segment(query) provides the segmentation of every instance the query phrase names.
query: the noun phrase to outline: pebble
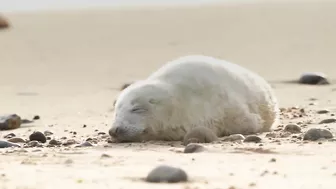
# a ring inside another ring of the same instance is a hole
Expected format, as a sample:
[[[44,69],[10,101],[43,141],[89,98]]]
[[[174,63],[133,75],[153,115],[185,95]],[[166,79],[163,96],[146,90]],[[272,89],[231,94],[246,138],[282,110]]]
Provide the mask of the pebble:
[[[8,22],[4,17],[0,15],[0,29],[4,29],[9,27],[9,23]]]
[[[206,127],[200,126],[192,129],[186,134],[183,140],[183,144],[186,145],[187,145],[190,143],[209,143],[217,140],[218,139],[214,132],[210,129]]]
[[[261,142],[262,139],[259,137],[255,135],[249,135],[247,136],[246,136],[243,142],[253,142],[257,143]]]
[[[33,118],[33,120],[39,120],[40,118],[40,116],[39,115],[35,115]]]
[[[63,143],[63,145],[68,146],[68,145],[72,145],[77,143],[77,141],[73,139],[69,139]]]
[[[16,147],[20,147],[20,145],[10,142],[6,141],[0,140],[0,148]]]
[[[46,137],[42,132],[36,131],[32,133],[29,137],[30,142],[31,141],[35,141],[33,140],[43,143],[47,142],[46,141]]]
[[[184,153],[194,153],[201,152],[205,150],[205,147],[199,144],[191,143],[187,145],[184,150]]]
[[[318,110],[317,113],[320,114],[325,114],[330,112],[327,110]]]
[[[6,135],[3,137],[7,139],[12,138],[16,136],[14,133],[10,133]]]
[[[284,131],[292,133],[300,133],[301,131],[301,129],[298,125],[294,124],[289,124],[285,126]]]
[[[21,125],[21,117],[15,114],[12,114],[8,115],[0,115],[0,130],[9,130],[19,128]]]
[[[44,130],[44,135],[47,136],[53,135],[54,134],[50,131],[46,130],[45,132]]]
[[[241,141],[245,140],[245,137],[241,134],[233,134],[227,137],[225,137],[221,140],[224,141],[228,141],[232,142],[237,141]]]
[[[25,143],[27,142],[23,139],[18,137],[14,137],[12,138],[11,138],[7,140],[8,142],[17,143]]]
[[[174,167],[165,165],[161,165],[153,169],[147,176],[145,180],[148,182],[153,182],[157,183],[162,182],[171,183],[186,182],[188,179],[188,177],[185,171],[179,168]]]
[[[302,74],[300,78],[299,79],[299,83],[304,84],[317,85],[330,84],[326,77],[323,73],[316,73],[310,72],[312,73],[306,73]]]
[[[112,157],[108,154],[103,153],[101,156],[101,158],[110,158]]]
[[[34,140],[31,141],[27,143],[27,147],[41,147],[42,146],[38,141]]]
[[[60,145],[63,143],[55,139],[53,139],[49,141],[49,145],[54,145],[52,146],[56,145]]]
[[[94,146],[88,141],[86,141],[80,144],[75,146],[76,147],[87,147]]]
[[[329,119],[325,119],[319,122],[319,124],[325,124],[332,123],[336,122],[336,119],[334,118],[327,118]]]
[[[333,138],[333,136],[331,132],[329,130],[325,129],[311,128],[313,129],[309,129],[305,134],[304,133],[303,140],[307,140],[314,141],[324,138],[324,139],[328,139]]]

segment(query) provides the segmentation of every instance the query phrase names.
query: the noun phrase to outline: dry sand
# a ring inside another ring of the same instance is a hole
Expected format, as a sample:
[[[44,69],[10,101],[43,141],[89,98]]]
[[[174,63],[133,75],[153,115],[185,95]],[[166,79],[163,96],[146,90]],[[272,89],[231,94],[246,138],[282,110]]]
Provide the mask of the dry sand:
[[[309,115],[293,119],[282,116],[281,124],[312,121],[303,130],[314,127],[323,128],[328,126],[335,135],[336,124],[316,124],[322,119],[332,117],[331,112],[336,113],[335,85],[307,86],[286,83],[282,81],[297,79],[303,71],[318,71],[326,73],[333,79],[336,73],[335,53],[336,45],[336,1],[325,2],[317,1],[313,2],[228,4],[187,8],[171,8],[119,10],[113,9],[59,12],[17,13],[6,14],[12,25],[10,29],[0,31],[0,53],[1,69],[0,92],[0,113],[16,113],[25,118],[30,118],[37,113],[42,118],[34,123],[12,131],[1,131],[0,139],[9,133],[15,133],[18,137],[26,138],[35,130],[43,131],[48,130],[53,132],[56,139],[65,136],[72,139],[72,135],[64,130],[77,131],[75,139],[79,141],[98,135],[96,129],[102,132],[107,132],[111,119],[113,101],[118,94],[118,89],[123,83],[143,78],[169,60],[188,54],[202,54],[219,57],[239,64],[257,72],[268,80],[274,87],[281,106],[286,108],[294,106],[304,108]],[[335,142],[323,141],[321,145],[314,141],[306,143],[291,136],[277,139],[269,139],[263,133],[263,147],[253,143],[238,144],[229,142],[205,145],[211,151],[194,154],[179,153],[183,148],[180,142],[172,143],[154,142],[146,144],[109,144],[103,139],[97,146],[89,148],[25,148],[26,151],[9,149],[0,149],[0,189],[24,189],[88,188],[224,188],[258,188],[263,189],[302,188],[307,189],[334,188],[336,184],[336,163]],[[183,184],[150,184],[140,181],[151,169],[160,164],[166,164],[183,168],[189,174],[191,181]],[[331,113],[320,115],[314,111],[327,108]],[[309,98],[317,98],[311,106]],[[101,158],[102,154],[107,154],[111,157]],[[274,157],[277,162],[269,162]],[[252,150],[259,147],[265,150]]]

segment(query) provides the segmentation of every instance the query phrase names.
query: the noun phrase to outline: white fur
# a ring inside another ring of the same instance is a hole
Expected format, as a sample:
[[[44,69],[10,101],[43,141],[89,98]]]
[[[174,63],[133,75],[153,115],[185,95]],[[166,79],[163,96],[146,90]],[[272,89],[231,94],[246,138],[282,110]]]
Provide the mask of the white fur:
[[[277,122],[279,114],[278,104],[270,86],[263,78],[252,72],[238,65],[211,57],[199,55],[192,55],[179,58],[168,63],[152,74],[146,79],[133,84],[120,93],[116,103],[113,125],[111,130],[118,128],[122,128],[122,133],[116,137],[123,141],[164,140],[181,140],[188,131],[197,126],[204,126],[210,128],[219,137],[236,133],[245,134],[250,134],[259,132],[268,131]],[[135,106],[139,106],[145,109],[133,114],[130,110]]]

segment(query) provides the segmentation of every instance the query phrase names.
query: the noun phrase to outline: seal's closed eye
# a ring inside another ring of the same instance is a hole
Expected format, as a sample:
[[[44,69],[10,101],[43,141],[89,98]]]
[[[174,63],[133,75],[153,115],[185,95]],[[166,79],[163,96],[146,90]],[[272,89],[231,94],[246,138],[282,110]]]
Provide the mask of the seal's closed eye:
[[[147,109],[140,107],[133,107],[135,108],[131,109],[131,112],[134,113],[142,113],[147,111]]]

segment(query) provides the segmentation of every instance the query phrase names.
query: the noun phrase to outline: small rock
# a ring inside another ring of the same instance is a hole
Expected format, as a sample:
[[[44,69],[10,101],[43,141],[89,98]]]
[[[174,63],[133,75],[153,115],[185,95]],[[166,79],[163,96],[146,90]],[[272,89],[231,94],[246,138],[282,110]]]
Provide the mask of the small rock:
[[[145,180],[148,182],[152,182],[156,183],[163,182],[171,183],[186,182],[188,179],[188,177],[185,171],[179,168],[163,165],[162,165],[153,169],[147,176]]]
[[[41,147],[42,146],[38,141],[34,140],[33,140],[27,143],[28,148],[29,147]]]
[[[86,141],[80,144],[75,146],[76,147],[87,147],[94,146],[88,141]]]
[[[50,131],[46,130],[45,132],[44,130],[44,135],[47,136],[53,135],[54,134]]]
[[[327,110],[318,110],[317,113],[320,114],[325,114],[330,112]]]
[[[285,126],[284,131],[292,133],[300,133],[301,131],[301,129],[298,125],[294,124],[289,124]]]
[[[328,139],[333,138],[333,136],[331,132],[329,130],[325,129],[311,128],[313,129],[309,129],[305,134],[304,133],[303,140],[307,140],[314,141],[324,138],[324,139]]]
[[[68,164],[72,164],[74,161],[72,159],[68,159],[63,163]]]
[[[14,137],[12,138],[11,138],[7,140],[8,142],[17,143],[25,143],[27,142],[23,139],[18,137]]]
[[[319,124],[325,124],[332,123],[336,122],[336,119],[334,118],[327,118],[329,119],[325,119],[319,122]]]
[[[228,141],[232,142],[237,141],[241,141],[245,140],[245,137],[241,134],[233,134],[227,137],[225,137],[221,140],[224,141]]]
[[[39,120],[40,118],[40,116],[39,115],[35,115],[33,118],[33,120]]]
[[[0,118],[0,130],[9,130],[19,128],[21,125],[21,117],[15,114],[11,114],[9,115],[1,115]]]
[[[77,141],[73,139],[71,139],[67,140],[67,141],[62,144],[66,146],[72,145],[77,143]]]
[[[45,143],[46,141],[46,137],[42,132],[37,131],[33,132],[29,137],[29,140],[32,141],[38,141],[42,143]]]
[[[105,153],[101,155],[101,158],[110,158],[111,156],[107,154],[105,154]]]
[[[49,141],[49,145],[56,145],[57,146],[63,144],[61,142],[55,139],[53,139]]]
[[[276,162],[276,159],[275,158],[271,158],[270,162]]]
[[[255,135],[250,135],[246,136],[245,140],[242,142],[253,142],[257,143],[261,142],[262,139],[259,137]]]
[[[326,77],[323,73],[304,73],[304,75],[303,73],[299,79],[299,83],[301,84],[304,84],[317,85],[330,84]]]
[[[12,138],[16,136],[14,133],[10,133],[6,135],[3,137],[7,139]]]
[[[201,152],[205,150],[205,147],[199,144],[191,143],[190,143],[185,147],[184,152],[185,153],[194,153]]]
[[[192,129],[186,134],[183,140],[183,144],[186,145],[187,145],[190,143],[209,143],[217,140],[218,139],[214,132],[210,129],[206,127],[199,126]]]
[[[4,29],[9,27],[9,23],[8,22],[4,17],[0,15],[0,29]]]
[[[0,140],[0,148],[4,148],[15,147],[20,147],[20,145],[10,142],[6,141]]]

